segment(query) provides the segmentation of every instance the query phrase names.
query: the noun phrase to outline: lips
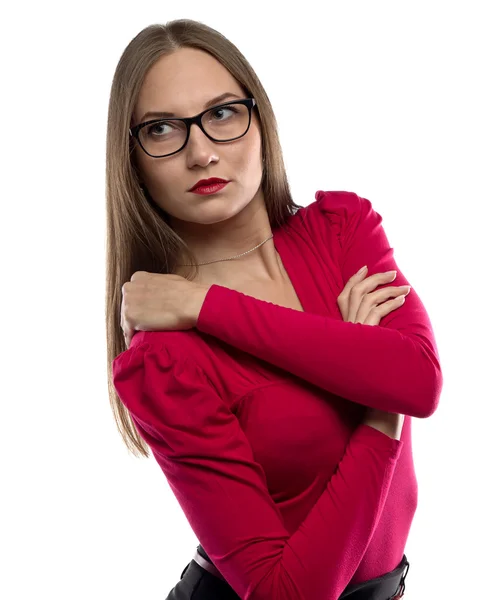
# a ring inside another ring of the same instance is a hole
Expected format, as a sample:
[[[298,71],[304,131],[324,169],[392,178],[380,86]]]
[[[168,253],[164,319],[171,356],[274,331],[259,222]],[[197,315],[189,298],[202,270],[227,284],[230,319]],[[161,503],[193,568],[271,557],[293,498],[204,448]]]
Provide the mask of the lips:
[[[209,186],[227,182],[229,181],[224,179],[218,178],[211,178],[209,179],[205,179],[201,180],[194,185],[189,191],[192,191],[197,189],[197,188]]]

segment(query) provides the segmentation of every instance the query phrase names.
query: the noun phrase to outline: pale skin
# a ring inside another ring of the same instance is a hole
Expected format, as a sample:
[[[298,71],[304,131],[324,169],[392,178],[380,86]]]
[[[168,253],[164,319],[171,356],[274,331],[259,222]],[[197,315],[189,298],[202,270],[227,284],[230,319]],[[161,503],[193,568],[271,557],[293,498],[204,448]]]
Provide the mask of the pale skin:
[[[260,184],[262,175],[261,140],[259,125],[253,110],[250,130],[242,138],[226,143],[213,142],[194,124],[191,129],[188,145],[179,153],[163,158],[151,158],[137,145],[135,151],[142,182],[156,203],[170,215],[173,228],[187,244],[200,262],[235,256],[255,247],[271,235],[271,228]],[[302,310],[292,284],[271,239],[252,252],[238,259],[202,265],[197,280],[187,281],[188,268],[180,266],[174,274],[160,274],[137,271],[122,288],[121,324],[128,348],[135,331],[185,330],[195,327],[208,290],[213,283],[247,293],[252,288],[252,295]],[[239,99],[247,97],[240,85],[216,59],[204,52],[184,47],[169,56],[162,57],[149,71],[143,83],[133,115],[133,126],[154,117],[144,117],[146,111],[169,111],[180,117],[196,115],[205,108],[205,103],[227,92],[235,94]],[[338,298],[338,305],[345,321],[377,325],[381,317],[403,304],[397,297],[408,292],[410,286],[390,287],[375,291],[376,287],[393,280],[393,274],[378,273],[366,278],[364,273],[352,276]],[[369,408],[365,423],[396,439],[400,439],[404,416]],[[218,176],[231,182],[221,191],[209,196],[199,196],[188,191],[198,180]],[[218,105],[233,98],[222,98],[210,105]]]

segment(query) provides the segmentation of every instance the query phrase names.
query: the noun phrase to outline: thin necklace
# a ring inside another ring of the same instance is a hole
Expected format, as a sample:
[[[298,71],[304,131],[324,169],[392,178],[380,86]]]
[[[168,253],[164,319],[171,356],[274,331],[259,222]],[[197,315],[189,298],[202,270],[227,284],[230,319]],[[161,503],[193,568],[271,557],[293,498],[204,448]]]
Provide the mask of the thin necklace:
[[[267,241],[273,238],[273,233],[272,235],[262,242],[250,250],[247,251],[241,254],[237,255],[233,257],[222,259],[211,261],[203,262],[196,265],[184,264],[178,266],[197,266],[218,262],[229,260],[232,260],[241,256],[248,254],[262,245]]]

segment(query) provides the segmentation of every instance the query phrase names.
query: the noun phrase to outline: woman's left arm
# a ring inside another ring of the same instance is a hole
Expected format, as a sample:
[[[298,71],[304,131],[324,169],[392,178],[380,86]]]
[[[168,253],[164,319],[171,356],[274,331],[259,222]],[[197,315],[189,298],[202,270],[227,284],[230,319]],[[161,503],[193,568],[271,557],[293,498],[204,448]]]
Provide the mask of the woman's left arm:
[[[372,408],[423,418],[431,416],[437,408],[443,381],[437,348],[431,323],[420,298],[412,287],[403,305],[382,318],[379,327],[342,321],[337,319],[286,308],[219,285],[213,284],[199,296],[195,326],[200,330],[291,373],[331,393]],[[322,220],[316,224],[320,229],[330,223],[327,231],[331,238],[332,257],[339,263],[344,285],[363,265],[368,265],[367,276],[396,269],[397,275],[391,286],[401,286],[409,283],[399,270],[381,223],[382,219],[368,200],[349,192],[317,192],[317,205],[311,205],[308,218]]]

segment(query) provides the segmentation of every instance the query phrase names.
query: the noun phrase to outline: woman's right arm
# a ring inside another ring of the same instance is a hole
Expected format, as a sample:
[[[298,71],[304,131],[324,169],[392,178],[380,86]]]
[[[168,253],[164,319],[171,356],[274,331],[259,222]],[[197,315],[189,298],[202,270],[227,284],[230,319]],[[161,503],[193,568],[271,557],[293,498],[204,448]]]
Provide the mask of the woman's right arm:
[[[130,348],[116,357],[113,364],[114,385],[121,400],[129,411],[138,431],[152,451],[197,538],[223,576],[243,600],[328,600],[341,595],[355,573],[377,527],[403,443],[379,429],[377,421],[359,424],[349,440],[344,454],[321,495],[297,530],[290,534],[286,528],[280,511],[270,495],[264,470],[254,459],[252,448],[238,421],[195,362],[172,355],[172,348],[177,348],[172,332],[141,332],[133,337]]]

